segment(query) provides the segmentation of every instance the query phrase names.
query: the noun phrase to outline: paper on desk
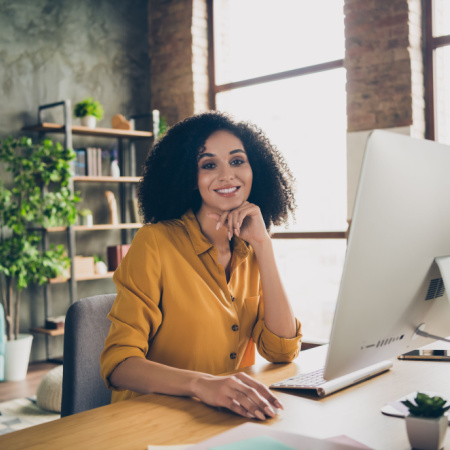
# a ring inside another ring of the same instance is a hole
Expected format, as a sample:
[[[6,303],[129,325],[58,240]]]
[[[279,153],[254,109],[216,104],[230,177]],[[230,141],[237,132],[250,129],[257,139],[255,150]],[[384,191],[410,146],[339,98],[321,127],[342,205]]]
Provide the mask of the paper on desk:
[[[295,450],[299,449],[312,448],[316,450],[347,450],[350,448],[366,448],[356,445],[351,445],[348,441],[344,443],[331,440],[320,439],[274,429],[275,428],[269,426],[251,423],[245,423],[195,445],[188,447],[191,450],[204,450],[236,448],[248,449],[260,448],[258,447],[236,447],[236,445],[245,445],[254,438],[264,436],[272,439]]]
[[[284,444],[278,440],[268,436],[260,436],[242,440],[241,441],[212,447],[208,447],[212,450],[256,450],[254,449],[263,450],[296,450],[291,447]]]

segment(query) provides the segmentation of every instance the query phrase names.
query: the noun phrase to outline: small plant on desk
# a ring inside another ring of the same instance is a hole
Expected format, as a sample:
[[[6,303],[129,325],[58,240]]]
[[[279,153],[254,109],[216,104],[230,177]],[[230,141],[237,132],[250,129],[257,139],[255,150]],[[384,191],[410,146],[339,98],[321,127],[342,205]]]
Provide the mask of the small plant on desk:
[[[401,402],[409,409],[409,414],[406,418],[406,423],[408,436],[410,443],[413,448],[426,450],[430,449],[437,450],[442,448],[448,424],[448,420],[445,414],[450,408],[450,405],[446,406],[447,401],[440,397],[436,396],[431,397],[424,393],[419,392],[413,401],[406,400]]]

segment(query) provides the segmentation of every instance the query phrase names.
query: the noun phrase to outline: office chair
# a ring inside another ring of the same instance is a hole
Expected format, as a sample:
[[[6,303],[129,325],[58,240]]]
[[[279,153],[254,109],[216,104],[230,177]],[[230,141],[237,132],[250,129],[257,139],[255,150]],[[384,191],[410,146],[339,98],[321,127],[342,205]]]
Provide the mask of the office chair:
[[[94,408],[109,404],[111,399],[111,392],[106,386],[100,374],[100,355],[104,346],[104,342],[109,330],[110,322],[107,316],[117,294],[105,294],[82,299],[76,302],[69,307],[66,317],[65,325],[61,413],[61,417],[63,417]]]

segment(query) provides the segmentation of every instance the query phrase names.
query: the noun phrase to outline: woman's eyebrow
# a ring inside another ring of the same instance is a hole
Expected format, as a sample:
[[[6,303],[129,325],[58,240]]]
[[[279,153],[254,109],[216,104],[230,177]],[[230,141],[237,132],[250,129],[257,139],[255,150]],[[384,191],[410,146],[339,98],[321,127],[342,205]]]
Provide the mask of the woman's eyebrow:
[[[213,157],[217,155],[210,153],[201,153],[200,155],[199,153],[198,160],[199,160],[205,157]]]
[[[246,154],[246,152],[244,150],[240,149],[237,149],[230,151],[230,154],[241,153]]]
[[[211,153],[205,153],[207,152],[199,154],[198,159],[198,161],[205,157],[214,157],[218,155]],[[240,149],[236,149],[229,152],[230,155],[237,153],[241,153],[246,154],[244,150]]]

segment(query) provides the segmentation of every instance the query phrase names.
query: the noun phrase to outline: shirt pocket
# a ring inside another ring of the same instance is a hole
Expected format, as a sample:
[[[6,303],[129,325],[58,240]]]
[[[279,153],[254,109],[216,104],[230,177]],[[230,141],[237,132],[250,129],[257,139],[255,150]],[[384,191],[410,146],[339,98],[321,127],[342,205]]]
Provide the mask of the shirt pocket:
[[[247,297],[244,300],[241,317],[240,322],[241,320],[241,329],[246,335],[251,336],[253,328],[257,321],[258,315],[258,311],[260,296]]]

